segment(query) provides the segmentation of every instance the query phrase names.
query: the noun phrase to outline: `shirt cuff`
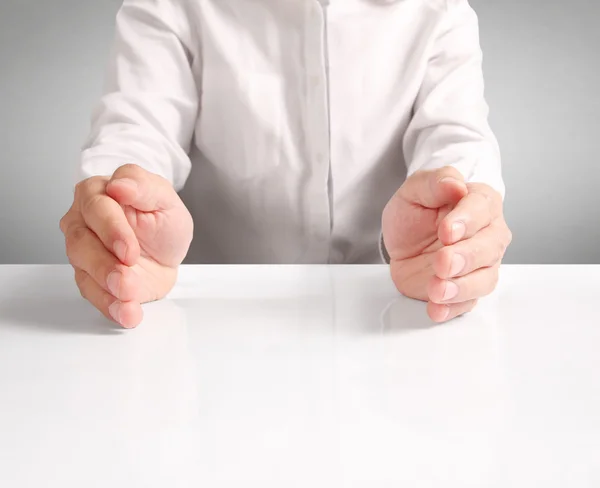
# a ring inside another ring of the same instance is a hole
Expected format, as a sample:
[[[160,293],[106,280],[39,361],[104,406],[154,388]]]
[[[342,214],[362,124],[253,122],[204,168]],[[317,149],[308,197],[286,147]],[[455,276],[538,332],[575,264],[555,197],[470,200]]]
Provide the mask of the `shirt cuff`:
[[[384,243],[383,234],[383,232],[380,232],[379,241],[379,248],[380,256],[382,260],[382,262],[386,264],[390,264],[390,257]]]

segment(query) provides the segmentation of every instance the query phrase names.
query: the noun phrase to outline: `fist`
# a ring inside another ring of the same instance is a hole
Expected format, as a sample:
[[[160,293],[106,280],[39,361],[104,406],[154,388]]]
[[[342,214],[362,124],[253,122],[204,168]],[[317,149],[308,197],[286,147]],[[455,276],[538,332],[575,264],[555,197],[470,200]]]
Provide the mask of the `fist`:
[[[444,322],[472,310],[480,298],[490,293],[495,289],[498,279],[499,267],[512,236],[503,216],[502,196],[489,186],[481,183],[466,183],[460,173],[452,167],[446,167],[439,170],[417,172],[408,179],[391,199],[384,210],[382,220],[384,244],[390,257],[392,279],[400,292],[408,297],[428,302],[428,315],[436,322]]]
[[[175,284],[178,267],[186,255],[192,240],[193,230],[192,217],[170,183],[166,180],[135,165],[126,165],[119,168],[111,177],[93,177],[79,183],[76,188],[73,205],[60,222],[60,228],[65,237],[67,255],[75,273],[75,279],[82,296],[86,299],[108,318],[128,329],[137,326],[142,320],[141,304],[163,298]]]

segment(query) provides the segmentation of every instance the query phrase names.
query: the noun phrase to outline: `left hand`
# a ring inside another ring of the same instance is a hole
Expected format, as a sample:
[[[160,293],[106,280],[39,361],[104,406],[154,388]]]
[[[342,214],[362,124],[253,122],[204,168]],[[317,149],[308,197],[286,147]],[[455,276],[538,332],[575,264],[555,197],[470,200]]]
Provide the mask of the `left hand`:
[[[459,171],[452,167],[446,167],[435,171],[420,171],[408,178],[384,209],[382,221],[384,242],[391,260],[392,279],[400,292],[408,297],[428,302],[428,315],[436,322],[444,322],[472,310],[480,298],[492,292],[497,284],[500,264],[512,237],[503,215],[502,196],[488,185],[480,183],[466,183]]]

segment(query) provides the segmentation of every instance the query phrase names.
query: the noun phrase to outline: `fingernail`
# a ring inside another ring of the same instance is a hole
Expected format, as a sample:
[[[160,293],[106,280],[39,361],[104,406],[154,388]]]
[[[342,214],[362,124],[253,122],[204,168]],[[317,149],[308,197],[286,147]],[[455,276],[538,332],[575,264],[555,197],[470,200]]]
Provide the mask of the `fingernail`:
[[[122,276],[121,272],[117,271],[112,271],[108,276],[107,281],[107,285],[112,295],[118,298],[119,296],[121,281]]]
[[[443,301],[447,301],[452,299],[456,297],[458,295],[459,289],[455,282],[450,281],[446,281],[446,286],[443,298]]]
[[[456,242],[459,241],[464,238],[464,237],[466,233],[466,227],[464,223],[462,222],[456,222],[452,224],[451,231],[452,242]]]
[[[445,177],[441,179],[440,178],[440,183],[461,183],[459,180],[453,177]]]
[[[118,301],[114,301],[109,307],[109,312],[112,318],[118,323],[120,323],[120,302]]]
[[[462,272],[465,267],[466,263],[466,261],[464,257],[460,254],[455,254],[452,258],[450,272],[450,276],[454,277],[455,276]]]
[[[440,318],[441,322],[443,322],[447,320],[450,314],[450,307],[446,305],[446,306],[443,307],[443,311]]]
[[[127,250],[127,246],[124,241],[119,240],[114,243],[114,251],[116,256],[120,261],[124,262],[126,258]]]
[[[138,189],[138,185],[136,181],[132,179],[128,178],[120,178],[122,179],[118,179],[114,180],[115,183],[119,183],[120,185],[125,186],[134,191]]]

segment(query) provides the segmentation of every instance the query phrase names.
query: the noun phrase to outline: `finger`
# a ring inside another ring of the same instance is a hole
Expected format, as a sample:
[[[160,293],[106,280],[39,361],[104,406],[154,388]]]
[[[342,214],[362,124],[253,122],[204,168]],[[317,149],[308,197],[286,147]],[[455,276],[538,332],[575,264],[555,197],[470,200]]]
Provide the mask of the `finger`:
[[[120,300],[125,301],[139,300],[141,285],[139,277],[132,269],[119,262],[114,255],[109,252],[100,241],[97,236],[83,224],[77,225],[71,225],[66,235],[66,243],[67,255],[72,266],[86,272],[100,287]]]
[[[125,264],[131,266],[135,264],[139,258],[140,252],[139,244],[135,234],[125,215],[121,206],[113,199],[105,193],[106,182],[98,179],[89,179],[78,186],[75,199],[78,203],[79,210],[87,227],[97,235],[106,248]]]
[[[179,204],[180,200],[172,185],[164,178],[149,172],[138,166],[129,164],[122,166],[116,170],[106,188],[107,194],[113,198],[122,205],[127,205],[144,212],[151,212],[164,210],[168,210]]]
[[[400,293],[407,297],[423,301],[429,301],[427,290],[429,281],[433,275],[432,264],[434,254],[427,253],[409,259],[398,261],[393,261],[389,264],[393,282]]]
[[[117,323],[126,328],[133,328],[140,324],[143,317],[143,312],[140,304],[136,302],[123,302],[117,299],[99,286],[89,274],[82,270],[76,268],[75,273],[75,279],[82,296],[87,300],[108,319]]]
[[[502,214],[502,205],[500,195],[490,188],[490,192],[482,189],[470,190],[469,194],[459,201],[456,206],[441,222],[438,229],[438,236],[444,245],[449,245],[473,236],[482,229],[488,226],[491,222]]]
[[[447,205],[453,205],[462,199],[468,192],[464,179],[460,172],[452,167],[448,166],[434,171],[420,171],[413,174],[401,187],[399,191],[399,196],[412,203],[420,205],[427,208],[437,209]]]
[[[428,287],[428,292],[429,300],[435,303],[442,304],[458,303],[483,297],[491,293],[495,288],[498,281],[499,265],[491,267],[482,268],[467,275],[450,280],[443,280],[435,276],[430,280]]]
[[[485,267],[490,267],[501,261],[511,240],[511,235],[506,224],[502,221],[488,226],[469,239],[460,241],[455,244],[444,247],[437,251],[432,261],[434,273],[440,279],[448,279],[467,275],[478,269]]]
[[[65,215],[60,219],[59,226],[60,231],[65,235],[69,226],[73,221],[75,216],[79,214],[75,207],[75,203],[73,203]]]
[[[465,302],[454,304],[438,304],[431,302],[428,303],[427,308],[427,312],[430,318],[435,322],[439,323],[446,322],[473,310],[477,303],[477,300],[470,300]]]

